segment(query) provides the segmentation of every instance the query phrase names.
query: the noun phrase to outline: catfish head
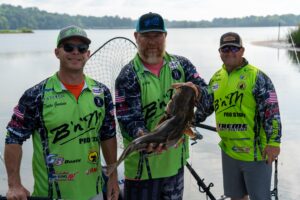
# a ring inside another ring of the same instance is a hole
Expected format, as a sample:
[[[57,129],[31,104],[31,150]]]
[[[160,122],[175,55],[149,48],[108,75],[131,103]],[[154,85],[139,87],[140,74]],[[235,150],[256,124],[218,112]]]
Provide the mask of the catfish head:
[[[172,98],[172,99],[168,104],[166,111],[167,109],[167,114],[170,116],[178,116],[183,118],[186,119],[185,122],[191,122],[194,116],[194,108],[196,101],[196,94],[195,90],[191,87],[189,86],[183,85],[177,88],[176,87],[176,91]]]

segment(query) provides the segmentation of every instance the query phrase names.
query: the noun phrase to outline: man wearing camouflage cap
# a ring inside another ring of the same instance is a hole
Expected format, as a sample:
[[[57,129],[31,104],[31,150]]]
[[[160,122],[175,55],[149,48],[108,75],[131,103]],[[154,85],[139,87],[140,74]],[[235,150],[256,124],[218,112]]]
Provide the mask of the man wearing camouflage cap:
[[[214,102],[210,109],[211,113],[215,111],[217,131],[221,139],[220,145],[222,153],[223,182],[225,195],[233,200],[250,200],[271,200],[270,188],[271,186],[272,162],[277,159],[280,152],[281,132],[281,122],[278,102],[275,88],[271,80],[264,72],[252,65],[243,57],[245,50],[240,36],[234,32],[229,32],[221,35],[219,50],[220,56],[223,63],[222,67],[214,74],[210,81]],[[203,121],[202,112],[197,111],[196,114],[197,121]]]
[[[47,197],[51,199],[102,199],[102,185],[100,150],[100,145],[107,165],[116,162],[116,137],[112,97],[106,86],[84,75],[83,68],[90,55],[89,46],[91,42],[84,30],[76,26],[69,26],[62,29],[58,35],[55,53],[60,62],[60,66],[58,72],[26,91],[15,108],[11,120],[8,124],[5,151],[5,160],[8,177],[8,186],[7,199],[26,199],[30,194],[21,182],[20,173],[20,166],[22,154],[22,143],[32,135],[34,152],[33,160],[34,190],[32,196]],[[116,171],[108,178],[107,199],[117,199],[119,191]]]

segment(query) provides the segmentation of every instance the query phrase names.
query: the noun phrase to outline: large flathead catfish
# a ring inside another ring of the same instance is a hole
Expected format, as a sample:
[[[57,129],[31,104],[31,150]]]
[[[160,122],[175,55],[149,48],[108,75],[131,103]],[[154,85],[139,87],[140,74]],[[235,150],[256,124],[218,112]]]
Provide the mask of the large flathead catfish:
[[[196,96],[195,90],[191,87],[183,85],[175,89],[177,90],[168,104],[166,110],[166,115],[163,117],[162,122],[154,131],[137,138],[131,142],[123,152],[117,162],[107,168],[107,175],[110,175],[121,162],[130,154],[134,151],[145,150],[150,143],[154,144],[154,148],[159,144],[163,144],[167,148],[175,145],[182,137],[184,130],[189,128],[193,119],[194,115],[194,108],[195,104]]]

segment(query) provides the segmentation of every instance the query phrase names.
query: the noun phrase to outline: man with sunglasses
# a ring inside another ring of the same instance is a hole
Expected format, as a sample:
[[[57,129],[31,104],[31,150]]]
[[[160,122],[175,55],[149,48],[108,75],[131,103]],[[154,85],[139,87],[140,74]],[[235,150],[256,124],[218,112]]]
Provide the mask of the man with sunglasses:
[[[217,130],[221,140],[219,144],[222,150],[223,181],[225,195],[233,200],[247,200],[249,195],[251,200],[271,200],[270,190],[271,186],[272,163],[278,156],[280,152],[281,132],[281,123],[278,103],[275,89],[269,77],[260,70],[250,64],[243,56],[245,50],[243,46],[241,37],[237,33],[229,32],[221,36],[219,52],[223,63],[221,69],[216,72],[210,80],[210,84],[214,98],[214,105],[210,107],[211,112],[215,111]],[[202,112],[197,113],[197,121],[204,121],[205,115],[203,118]]]
[[[84,30],[76,26],[67,26],[60,31],[57,40],[57,47],[54,52],[60,63],[59,69],[57,73],[31,88],[24,93],[14,111],[12,118],[7,127],[7,133],[5,149],[5,160],[8,177],[9,188],[7,194],[7,199],[26,199],[30,194],[21,182],[20,173],[20,166],[22,154],[22,143],[32,135],[33,141],[33,162],[34,188],[32,196],[47,197],[51,199],[102,199],[102,187],[103,183],[101,170],[100,145],[107,165],[116,162],[116,145],[114,113],[112,98],[110,92],[106,86],[84,75],[83,68],[90,55],[89,46],[91,42]],[[117,199],[119,191],[116,171],[108,178],[107,199]]]

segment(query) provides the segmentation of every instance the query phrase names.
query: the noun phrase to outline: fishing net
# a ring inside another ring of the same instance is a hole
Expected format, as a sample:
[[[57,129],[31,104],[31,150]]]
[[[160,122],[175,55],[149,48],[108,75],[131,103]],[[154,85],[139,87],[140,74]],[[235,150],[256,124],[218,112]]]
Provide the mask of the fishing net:
[[[123,37],[116,37],[107,41],[92,54],[86,64],[84,69],[86,74],[92,78],[100,82],[105,84],[110,90],[114,100],[114,93],[115,95],[114,87],[115,81],[122,67],[126,65],[135,55],[137,51],[136,46],[130,39]]]
[[[130,39],[123,37],[116,37],[111,39],[106,42],[93,53],[90,57],[85,66],[84,71],[88,76],[106,85],[110,89],[114,103],[115,105],[115,86],[114,88],[115,81],[122,67],[126,65],[135,55],[137,51],[136,45]],[[118,124],[117,126],[117,133],[118,141],[121,141],[121,136]],[[118,146],[123,149],[122,142],[118,142]]]

